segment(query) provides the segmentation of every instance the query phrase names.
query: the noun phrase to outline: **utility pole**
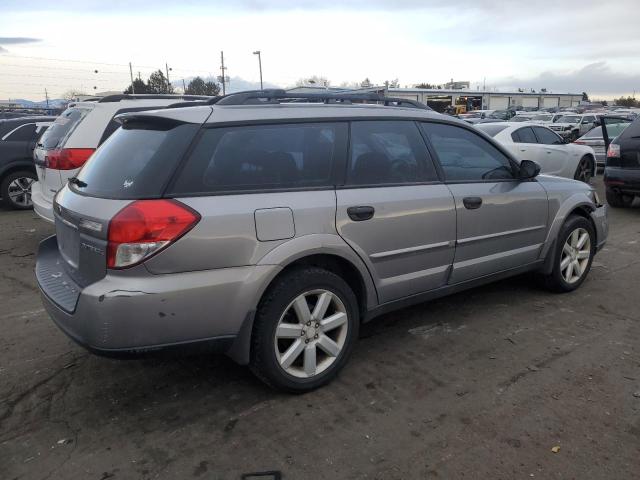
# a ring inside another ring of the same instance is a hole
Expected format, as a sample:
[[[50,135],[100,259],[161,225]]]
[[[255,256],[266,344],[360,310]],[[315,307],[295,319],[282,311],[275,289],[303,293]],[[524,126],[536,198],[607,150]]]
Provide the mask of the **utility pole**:
[[[170,70],[167,63],[165,63],[166,72],[167,84],[167,93],[170,93],[170,87],[169,70]]]
[[[182,79],[183,89],[183,93],[186,93],[186,87],[184,78]]]
[[[133,63],[129,62],[130,72],[131,83],[132,89],[132,93],[135,94],[135,90],[134,79],[132,71],[132,64]]]
[[[253,54],[258,56],[259,63],[260,83],[260,89],[263,90],[263,79],[262,74],[261,55],[261,51],[259,50],[255,51],[254,50]]]
[[[226,90],[225,86],[226,82],[226,78],[225,72],[226,68],[224,65],[224,53],[225,52],[221,51],[221,79],[223,94],[223,96],[226,95]]]
[[[45,88],[46,107],[48,110],[49,108],[49,99],[47,89]]]

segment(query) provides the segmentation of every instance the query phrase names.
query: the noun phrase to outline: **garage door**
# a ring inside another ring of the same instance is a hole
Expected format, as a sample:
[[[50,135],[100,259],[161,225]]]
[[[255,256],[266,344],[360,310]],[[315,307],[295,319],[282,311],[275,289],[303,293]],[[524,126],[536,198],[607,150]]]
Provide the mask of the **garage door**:
[[[557,107],[559,104],[559,98],[557,97],[544,97],[543,100],[543,108]]]
[[[491,96],[489,99],[489,108],[495,110],[504,109],[508,108],[509,104],[509,97],[505,96]]]
[[[522,100],[522,106],[525,107],[534,107],[538,108],[539,104],[538,98],[534,97],[524,97]]]
[[[559,106],[562,107],[570,107],[572,106],[571,102],[571,98],[560,98],[560,101]]]

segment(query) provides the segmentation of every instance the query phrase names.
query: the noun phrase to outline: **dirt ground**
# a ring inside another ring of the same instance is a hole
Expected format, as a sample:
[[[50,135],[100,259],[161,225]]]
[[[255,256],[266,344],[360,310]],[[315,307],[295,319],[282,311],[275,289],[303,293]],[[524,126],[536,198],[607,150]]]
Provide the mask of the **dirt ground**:
[[[30,212],[0,210],[0,479],[240,479],[242,473],[279,469],[285,479],[476,479],[640,479],[640,310],[637,305],[640,283],[640,208],[610,211],[611,231],[607,246],[596,258],[590,276],[579,291],[564,295],[550,294],[536,286],[526,275],[390,314],[365,326],[351,361],[333,384],[301,397],[275,393],[226,357],[181,357],[120,361],[92,356],[66,338],[43,312],[33,273],[37,244],[54,230]]]

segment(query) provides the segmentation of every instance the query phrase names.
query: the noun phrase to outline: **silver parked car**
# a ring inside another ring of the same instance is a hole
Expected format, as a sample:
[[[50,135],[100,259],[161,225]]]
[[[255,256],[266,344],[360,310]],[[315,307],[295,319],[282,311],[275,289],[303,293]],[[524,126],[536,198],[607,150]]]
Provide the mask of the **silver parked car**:
[[[306,391],[327,383],[345,364],[357,338],[359,327],[379,314],[523,272],[537,271],[552,290],[570,292],[584,282],[593,258],[608,236],[607,215],[592,187],[579,181],[537,175],[540,167],[532,161],[517,162],[503,147],[465,122],[437,114],[415,102],[372,95],[290,94],[280,90],[227,95],[195,106],[179,105],[156,111],[120,115],[121,126],[54,198],[56,234],[41,243],[35,271],[47,311],[63,331],[87,349],[110,356],[192,344],[214,347],[250,368],[269,385],[288,391]]]

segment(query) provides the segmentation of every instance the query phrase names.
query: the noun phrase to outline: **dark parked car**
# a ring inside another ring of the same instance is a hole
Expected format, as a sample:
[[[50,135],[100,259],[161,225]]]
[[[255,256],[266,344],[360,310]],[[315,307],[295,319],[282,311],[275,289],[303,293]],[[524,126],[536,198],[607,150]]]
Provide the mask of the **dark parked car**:
[[[37,178],[33,157],[33,151],[39,138],[56,118],[52,116],[42,116],[40,117],[25,117],[12,119],[0,120],[0,196],[5,205],[17,209],[27,209],[32,207],[31,196],[31,185]]]
[[[620,123],[622,119],[610,116],[602,117],[603,135],[607,147],[607,156],[605,166],[604,180],[606,188],[606,194],[607,202],[613,207],[630,207],[636,196],[640,196],[640,117],[634,121],[616,137],[612,138],[616,133],[612,133],[615,125]]]

